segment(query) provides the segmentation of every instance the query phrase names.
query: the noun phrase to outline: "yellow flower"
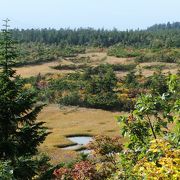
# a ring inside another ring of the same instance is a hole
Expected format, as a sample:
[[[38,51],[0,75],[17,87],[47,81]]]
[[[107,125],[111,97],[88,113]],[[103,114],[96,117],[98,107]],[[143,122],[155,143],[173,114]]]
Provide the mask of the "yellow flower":
[[[24,84],[23,89],[31,89],[32,88],[32,84],[28,83],[26,84]]]

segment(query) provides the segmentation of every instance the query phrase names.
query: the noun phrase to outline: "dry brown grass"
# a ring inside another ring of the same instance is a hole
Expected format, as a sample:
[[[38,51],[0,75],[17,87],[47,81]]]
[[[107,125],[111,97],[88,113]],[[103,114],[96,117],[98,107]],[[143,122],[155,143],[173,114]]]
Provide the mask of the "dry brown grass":
[[[142,69],[142,74],[146,77],[152,76],[154,74],[155,70]],[[166,69],[162,70],[162,73],[168,75],[169,72],[173,74],[176,74],[178,71],[178,69],[174,69],[168,70],[170,69]],[[123,77],[123,75],[122,75],[118,77]]]
[[[40,72],[43,75],[49,73],[55,74],[59,73],[59,70],[58,70],[51,68],[51,67],[59,65],[59,61],[53,61],[55,62],[46,63],[38,65],[25,66],[16,68],[16,72],[17,74],[23,76],[21,77],[26,77],[35,76],[39,74]],[[63,70],[63,71],[60,72],[62,73],[68,73],[71,71],[67,71]],[[65,63],[67,62],[62,62]]]
[[[122,114],[118,112],[111,112],[102,110],[82,108],[72,108],[60,109],[56,104],[51,104],[44,108],[42,112],[38,115],[38,120],[46,122],[46,126],[49,128],[52,133],[47,137],[44,143],[40,146],[40,150],[48,153],[51,158],[53,163],[56,163],[62,160],[67,160],[67,156],[73,156],[77,153],[71,151],[63,150],[56,147],[57,145],[72,144],[72,142],[67,139],[66,135],[86,134],[93,135],[107,135],[112,136],[119,135],[120,130],[116,121],[115,116]]]
[[[58,70],[51,68],[51,67],[59,65],[59,63],[64,64],[62,65],[72,64],[71,60],[68,60],[68,57],[66,60],[56,61],[39,65],[28,66],[20,67],[16,68],[18,74],[24,77],[36,76],[36,75],[40,73],[43,75],[49,73],[55,74],[75,72],[71,70]],[[105,52],[88,52],[85,54],[79,54],[77,58],[85,57],[89,57],[90,58],[89,63],[92,66],[96,66],[100,64],[106,64],[104,63],[115,64],[125,64],[134,63],[134,59],[132,58],[119,58],[111,56],[107,56],[107,52],[103,51]],[[164,64],[163,73],[168,73],[169,71],[174,74],[175,73],[176,73],[178,69],[178,65],[174,63],[167,63],[153,62],[151,63],[142,63],[138,64],[142,67],[142,71],[145,76],[149,76],[153,74],[154,70],[145,69],[143,68],[144,66],[159,65]],[[128,73],[126,72],[116,72],[116,73],[118,77],[122,77],[126,75]]]
[[[106,52],[94,52],[92,53],[88,53],[81,55],[78,56],[81,57],[90,57],[91,63],[91,64],[96,65],[100,64],[101,63],[117,64],[124,64],[133,63],[134,61],[134,59],[132,58],[119,58],[112,56],[108,56]]]
[[[163,65],[163,67],[162,71],[164,74],[168,74],[170,71],[172,74],[176,74],[178,70],[179,65],[176,63],[170,63],[154,62],[150,62],[146,63],[142,63],[138,64],[142,67],[142,71],[143,75],[148,76],[154,75],[153,74],[155,70],[153,69],[144,69],[145,66],[151,66],[160,65],[158,66]]]
[[[108,56],[106,61],[104,62],[111,64],[127,64],[134,63],[134,58],[121,58],[110,56]]]
[[[35,76],[39,74],[40,73],[43,75],[49,73],[54,74],[63,73],[69,73],[74,71],[70,70],[57,70],[50,67],[56,66],[60,64],[66,65],[68,64],[72,64],[72,62],[67,60],[69,59],[67,58],[66,60],[56,61],[39,65],[25,66],[16,68],[17,74],[21,76],[27,78],[25,77]],[[120,63],[121,64],[129,63],[129,59],[123,58],[119,58],[107,56],[107,53],[105,52],[94,52],[92,53],[81,54],[77,56],[80,58],[81,57],[90,57],[90,65],[95,66],[105,63],[116,64]]]

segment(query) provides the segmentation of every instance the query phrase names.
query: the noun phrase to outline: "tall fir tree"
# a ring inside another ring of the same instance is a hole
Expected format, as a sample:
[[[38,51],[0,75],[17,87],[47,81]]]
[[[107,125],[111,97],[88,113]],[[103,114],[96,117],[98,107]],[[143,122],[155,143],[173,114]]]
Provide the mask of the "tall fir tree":
[[[13,40],[10,32],[8,28],[8,24],[9,20],[5,19],[4,29],[1,31],[0,50],[0,160],[3,161],[9,160],[12,166],[16,167],[22,157],[25,158],[34,156],[38,152],[37,148],[45,139],[48,134],[47,128],[43,126],[44,122],[37,122],[36,118],[37,118],[38,113],[42,110],[43,106],[42,104],[38,104],[36,100],[36,93],[30,90],[25,88],[22,80],[16,73],[13,69],[14,60],[17,54],[15,48]]]

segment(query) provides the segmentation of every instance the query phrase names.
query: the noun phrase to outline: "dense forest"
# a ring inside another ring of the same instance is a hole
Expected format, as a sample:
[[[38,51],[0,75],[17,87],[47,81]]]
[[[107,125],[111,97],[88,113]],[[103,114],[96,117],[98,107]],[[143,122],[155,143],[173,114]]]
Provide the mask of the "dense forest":
[[[154,25],[145,30],[134,30],[120,31],[116,29],[110,30],[100,29],[96,30],[92,28],[88,28],[84,29],[83,28],[73,29],[58,29],[60,30],[52,29],[26,29],[28,30],[20,29],[22,30],[16,29],[12,30],[13,35],[18,41],[27,43],[32,42],[38,42],[47,44],[70,45],[91,46],[95,46],[108,47],[113,45],[119,43],[125,46],[144,47],[180,47],[180,23],[176,22],[171,24],[171,23],[156,25]]]

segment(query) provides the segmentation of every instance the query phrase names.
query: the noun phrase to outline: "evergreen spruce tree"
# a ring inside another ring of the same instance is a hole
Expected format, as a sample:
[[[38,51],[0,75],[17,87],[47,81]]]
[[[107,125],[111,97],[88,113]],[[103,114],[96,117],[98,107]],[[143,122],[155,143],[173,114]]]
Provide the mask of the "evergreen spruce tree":
[[[35,173],[30,166],[28,166],[27,162],[23,164],[21,162],[21,169],[26,165],[30,169],[24,175],[20,173],[17,167],[21,160],[25,161],[32,158],[32,156],[36,155],[38,145],[44,141],[47,135],[47,128],[43,127],[43,122],[37,122],[36,118],[39,112],[42,110],[43,106],[42,104],[37,104],[36,99],[36,94],[29,90],[24,88],[23,80],[15,74],[17,73],[12,68],[16,54],[14,43],[10,32],[8,28],[8,20],[4,20],[4,28],[1,32],[0,49],[0,158],[1,162],[4,161],[10,161],[11,165],[14,169],[14,172],[17,179],[30,179]]]
[[[94,73],[89,70],[85,76],[86,76],[87,79],[87,75],[89,76],[85,88],[86,95],[85,100],[88,106],[98,108],[108,109],[112,109],[116,107],[118,104],[117,95],[115,91],[117,80],[116,76],[113,70],[110,65],[100,65]]]

